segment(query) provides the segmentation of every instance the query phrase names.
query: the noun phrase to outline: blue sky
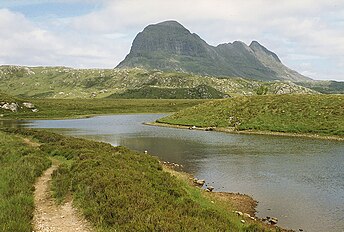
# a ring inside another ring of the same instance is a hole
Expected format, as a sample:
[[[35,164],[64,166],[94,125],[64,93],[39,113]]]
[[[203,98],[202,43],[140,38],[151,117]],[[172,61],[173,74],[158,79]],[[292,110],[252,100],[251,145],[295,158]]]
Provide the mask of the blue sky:
[[[15,12],[19,12],[23,14],[28,18],[32,20],[41,20],[48,17],[57,17],[61,18],[70,17],[76,17],[82,15],[87,14],[98,9],[97,5],[85,2],[84,3],[80,2],[61,2],[55,1],[57,2],[51,1],[5,1],[0,4],[1,8],[7,8]]]
[[[123,59],[130,49],[131,43],[137,33],[149,24],[172,19],[177,20],[192,32],[198,33],[206,42],[212,45],[240,40],[248,44],[253,40],[257,40],[269,49],[277,53],[284,64],[311,78],[320,79],[344,80],[344,2],[340,0],[290,0],[286,1],[264,0],[241,1],[235,0],[176,0],[172,1],[150,0],[39,0],[28,1],[22,0],[1,0],[0,5],[0,64],[10,64],[34,66],[42,65],[47,66],[64,66],[84,68],[113,68]]]

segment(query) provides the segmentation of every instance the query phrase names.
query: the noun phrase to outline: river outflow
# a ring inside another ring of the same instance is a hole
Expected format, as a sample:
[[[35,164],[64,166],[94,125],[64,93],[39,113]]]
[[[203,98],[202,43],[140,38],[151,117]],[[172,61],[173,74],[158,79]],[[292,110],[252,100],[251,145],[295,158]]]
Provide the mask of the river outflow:
[[[305,231],[328,231],[339,232],[344,231],[344,142],[305,138],[264,135],[248,135],[192,130],[178,129],[143,125],[142,122],[151,122],[165,115],[159,114],[132,114],[128,115],[120,115],[102,116],[91,118],[67,120],[36,120],[16,122],[2,121],[0,125],[13,127],[20,126],[36,128],[57,128],[60,133],[108,142],[114,145],[121,145],[141,152],[146,151],[162,160],[177,163],[183,165],[183,170],[192,174],[196,177],[204,179],[215,187],[215,191],[222,191],[246,193],[258,201],[257,216],[262,217],[270,216],[279,218],[278,225],[298,231],[301,227]]]

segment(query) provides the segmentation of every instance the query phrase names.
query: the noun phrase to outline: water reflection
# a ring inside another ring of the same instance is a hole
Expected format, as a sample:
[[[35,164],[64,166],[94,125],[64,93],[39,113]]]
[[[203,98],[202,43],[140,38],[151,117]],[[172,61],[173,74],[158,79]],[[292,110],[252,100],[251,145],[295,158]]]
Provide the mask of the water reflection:
[[[13,128],[22,128],[27,127],[30,123],[30,121],[18,120],[0,120],[0,127]]]

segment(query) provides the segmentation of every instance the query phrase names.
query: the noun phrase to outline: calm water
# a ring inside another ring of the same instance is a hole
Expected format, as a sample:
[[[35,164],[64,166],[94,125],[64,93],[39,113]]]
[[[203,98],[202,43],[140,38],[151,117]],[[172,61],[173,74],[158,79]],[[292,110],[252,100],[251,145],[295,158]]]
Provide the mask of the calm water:
[[[205,179],[213,185],[217,191],[239,192],[248,194],[260,202],[257,208],[259,217],[272,216],[279,218],[279,226],[297,230],[301,227],[305,231],[344,231],[344,142],[317,140],[313,139],[255,135],[235,135],[222,133],[157,127],[141,125],[145,122],[151,122],[162,116],[161,114],[140,114],[138,115],[124,115],[104,116],[92,118],[71,120],[44,120],[26,121],[25,126],[37,128],[65,128],[70,130],[62,130],[62,133],[108,142],[114,145],[122,145],[140,151],[148,150],[150,154],[158,156],[161,160],[179,163],[184,166],[184,170],[195,175],[196,177]],[[14,122],[11,126],[17,126],[19,122]]]

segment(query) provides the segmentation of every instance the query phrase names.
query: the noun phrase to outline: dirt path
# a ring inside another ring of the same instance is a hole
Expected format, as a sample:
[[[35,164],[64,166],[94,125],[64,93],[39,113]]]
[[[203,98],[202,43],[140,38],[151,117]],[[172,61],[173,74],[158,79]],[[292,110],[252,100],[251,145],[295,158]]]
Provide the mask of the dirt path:
[[[50,168],[46,170],[43,174],[37,181],[35,185],[35,191],[34,195],[35,205],[34,220],[33,218],[34,228],[34,232],[53,232],[57,231],[70,232],[78,231],[83,232],[88,232],[92,231],[90,227],[86,221],[81,219],[80,218],[76,211],[72,206],[72,201],[68,200],[60,206],[56,205],[50,194],[50,189],[49,185],[51,180],[51,175],[58,167],[58,165],[54,164]]]

